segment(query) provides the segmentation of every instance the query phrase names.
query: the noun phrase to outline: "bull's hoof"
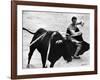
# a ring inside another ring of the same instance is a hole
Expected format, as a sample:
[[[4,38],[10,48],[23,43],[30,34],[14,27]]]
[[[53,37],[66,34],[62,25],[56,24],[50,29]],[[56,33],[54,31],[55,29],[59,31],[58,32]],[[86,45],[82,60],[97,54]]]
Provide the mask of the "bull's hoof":
[[[74,59],[80,59],[80,57],[78,56],[73,56]]]
[[[46,65],[41,68],[48,68],[48,66]]]
[[[46,65],[45,68],[48,68]]]
[[[44,67],[42,68],[49,68],[46,66]]]
[[[27,68],[30,68],[30,66],[31,65],[27,64]]]
[[[68,63],[72,61],[72,57],[71,59],[67,60],[67,64]]]

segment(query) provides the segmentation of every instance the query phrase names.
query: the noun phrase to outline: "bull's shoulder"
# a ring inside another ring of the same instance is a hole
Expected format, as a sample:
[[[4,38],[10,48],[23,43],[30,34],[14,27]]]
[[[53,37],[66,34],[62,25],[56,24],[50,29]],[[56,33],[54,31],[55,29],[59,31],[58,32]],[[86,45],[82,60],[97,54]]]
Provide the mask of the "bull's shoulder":
[[[64,40],[64,38],[58,31],[54,31],[52,34],[54,39],[60,40]]]

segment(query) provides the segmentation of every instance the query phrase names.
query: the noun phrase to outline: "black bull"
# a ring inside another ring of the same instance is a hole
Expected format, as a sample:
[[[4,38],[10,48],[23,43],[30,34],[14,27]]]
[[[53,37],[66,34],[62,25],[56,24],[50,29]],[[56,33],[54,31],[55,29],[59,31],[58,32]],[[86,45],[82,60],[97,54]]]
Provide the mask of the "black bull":
[[[34,51],[36,49],[40,52],[42,61],[42,66],[45,67],[46,67],[46,61],[49,60],[51,64],[50,63],[50,67],[53,67],[56,61],[57,61],[62,55],[64,59],[68,61],[66,62],[68,62],[72,61],[72,57],[74,54],[76,50],[77,47],[74,42],[73,44],[67,37],[66,39],[63,37],[62,36],[59,32],[55,31],[47,31],[45,29],[41,29],[43,28],[37,30],[36,33],[33,33],[28,30],[24,28],[22,29],[26,30],[32,34],[34,34],[34,36],[31,42],[29,43],[31,44],[30,47],[30,51],[28,55],[28,66],[29,68],[30,61]],[[79,51],[78,55],[82,55],[83,53],[89,49],[89,44],[83,40],[82,42],[82,46],[80,51]],[[36,40],[40,35],[41,37],[34,43],[32,45],[32,42]],[[49,54],[47,54],[48,50],[49,43],[50,41],[50,45]],[[42,34],[46,33],[44,36],[41,36]],[[56,41],[62,41],[60,42],[56,43],[58,42]],[[83,37],[81,36],[83,35],[79,36],[79,37]],[[54,36],[53,34],[55,32]]]

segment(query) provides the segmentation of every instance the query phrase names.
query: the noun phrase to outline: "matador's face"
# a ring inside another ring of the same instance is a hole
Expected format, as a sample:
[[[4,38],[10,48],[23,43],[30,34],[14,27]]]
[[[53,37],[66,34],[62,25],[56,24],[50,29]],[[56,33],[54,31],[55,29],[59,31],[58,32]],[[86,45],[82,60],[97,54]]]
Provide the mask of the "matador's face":
[[[73,19],[72,22],[75,26],[75,23],[76,25],[77,19]]]

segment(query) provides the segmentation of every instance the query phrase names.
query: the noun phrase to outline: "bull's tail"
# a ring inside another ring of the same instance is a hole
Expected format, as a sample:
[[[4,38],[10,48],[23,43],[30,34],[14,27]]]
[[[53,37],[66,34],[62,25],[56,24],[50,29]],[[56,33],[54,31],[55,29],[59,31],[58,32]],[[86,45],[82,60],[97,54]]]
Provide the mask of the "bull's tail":
[[[36,34],[23,27],[22,29],[27,31],[32,34]]]

